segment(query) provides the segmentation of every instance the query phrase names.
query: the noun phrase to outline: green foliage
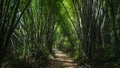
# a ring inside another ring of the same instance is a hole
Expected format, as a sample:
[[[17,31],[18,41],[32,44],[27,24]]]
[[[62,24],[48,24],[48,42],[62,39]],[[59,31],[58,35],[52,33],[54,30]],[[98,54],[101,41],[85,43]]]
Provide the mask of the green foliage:
[[[54,47],[61,49],[72,57],[77,60],[77,62],[86,67],[88,66],[92,68],[102,68],[109,67],[109,65],[112,67],[119,67],[120,48],[119,43],[120,45],[120,36],[119,38],[120,32],[120,6],[120,1],[118,0],[112,1],[114,0],[98,0],[100,1],[94,0],[1,0],[0,3],[0,67],[9,68],[21,68],[22,65],[25,68],[33,67],[34,68],[41,66],[45,64],[45,65],[49,64],[49,60],[50,56],[54,54],[53,49]],[[113,61],[118,61],[116,62]]]

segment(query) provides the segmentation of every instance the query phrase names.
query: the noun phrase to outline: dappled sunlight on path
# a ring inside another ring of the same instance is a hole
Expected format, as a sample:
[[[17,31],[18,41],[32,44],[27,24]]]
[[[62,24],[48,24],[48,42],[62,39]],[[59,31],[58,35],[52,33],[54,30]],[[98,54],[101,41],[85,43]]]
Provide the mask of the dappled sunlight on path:
[[[55,58],[52,58],[51,63],[48,68],[81,68],[76,64],[78,63],[75,63],[73,58],[71,58],[67,55],[63,53],[64,52],[57,50],[59,49],[54,49],[55,54]]]

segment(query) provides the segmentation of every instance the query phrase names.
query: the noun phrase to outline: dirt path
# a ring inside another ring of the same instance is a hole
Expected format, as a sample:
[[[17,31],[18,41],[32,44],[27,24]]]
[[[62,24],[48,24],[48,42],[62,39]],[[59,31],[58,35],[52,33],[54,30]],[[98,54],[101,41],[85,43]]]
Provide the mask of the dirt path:
[[[52,59],[51,63],[48,68],[81,68],[77,65],[78,64],[73,61],[75,60],[71,58],[67,55],[63,53],[63,52],[56,49],[54,49],[55,54],[55,58],[52,58]]]

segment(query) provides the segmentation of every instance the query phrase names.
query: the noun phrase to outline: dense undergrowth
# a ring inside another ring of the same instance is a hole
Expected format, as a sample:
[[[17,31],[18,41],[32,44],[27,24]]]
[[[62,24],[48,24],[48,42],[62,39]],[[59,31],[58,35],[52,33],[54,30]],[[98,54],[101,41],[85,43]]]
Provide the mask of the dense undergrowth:
[[[89,68],[119,68],[120,66],[120,22],[120,5],[120,1],[118,0],[65,0],[0,0],[0,68],[38,68],[41,66],[48,66],[46,65],[50,63],[50,56],[54,54],[53,50],[51,49],[56,48],[57,48],[64,51],[64,52],[68,54],[76,60],[80,65],[81,66]]]

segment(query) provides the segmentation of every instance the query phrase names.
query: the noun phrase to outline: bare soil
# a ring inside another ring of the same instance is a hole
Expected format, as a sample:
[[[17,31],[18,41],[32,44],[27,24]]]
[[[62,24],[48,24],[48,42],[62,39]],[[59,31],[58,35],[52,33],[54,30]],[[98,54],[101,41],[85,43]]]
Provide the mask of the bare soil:
[[[74,59],[69,57],[69,56],[61,51],[57,50],[59,49],[54,49],[55,57],[51,59],[51,63],[50,64],[47,68],[80,68],[77,63],[75,63]]]

